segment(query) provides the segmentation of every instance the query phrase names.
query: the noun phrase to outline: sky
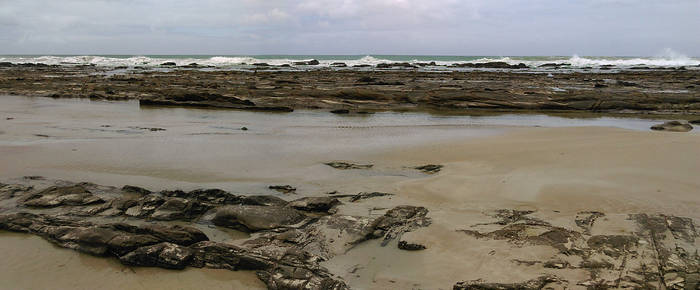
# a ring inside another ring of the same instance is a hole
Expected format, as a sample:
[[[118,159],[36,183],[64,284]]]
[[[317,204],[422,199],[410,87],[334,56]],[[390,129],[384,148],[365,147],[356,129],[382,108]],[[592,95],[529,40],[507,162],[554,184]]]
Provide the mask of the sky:
[[[700,56],[700,0],[305,0],[291,1],[269,0],[60,0],[0,0],[0,54],[204,54],[208,55],[315,54],[344,54],[357,55],[380,54],[429,55],[517,55],[655,56],[668,48],[686,55]]]

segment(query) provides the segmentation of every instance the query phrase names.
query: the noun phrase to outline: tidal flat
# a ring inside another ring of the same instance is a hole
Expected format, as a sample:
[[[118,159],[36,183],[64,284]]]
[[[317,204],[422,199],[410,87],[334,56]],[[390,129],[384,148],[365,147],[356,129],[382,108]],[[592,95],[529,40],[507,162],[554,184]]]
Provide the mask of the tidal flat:
[[[696,120],[698,106],[696,70],[624,72],[602,76],[577,73],[556,75],[491,72],[375,72],[370,83],[356,82],[367,72],[145,72],[133,76],[80,73],[100,68],[13,68],[0,71],[1,93],[0,111],[0,246],[7,256],[2,262],[4,287],[25,289],[56,288],[64,289],[117,288],[199,288],[340,289],[643,288],[693,289],[698,288],[700,200],[700,137],[696,128],[688,132],[651,131],[651,126],[671,120]],[[244,83],[231,89],[223,84]],[[347,89],[361,95],[341,93]]]

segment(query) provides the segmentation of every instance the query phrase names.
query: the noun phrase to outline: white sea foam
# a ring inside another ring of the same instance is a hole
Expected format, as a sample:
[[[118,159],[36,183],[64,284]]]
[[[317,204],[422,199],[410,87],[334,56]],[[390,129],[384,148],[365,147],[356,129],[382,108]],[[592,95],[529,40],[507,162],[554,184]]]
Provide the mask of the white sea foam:
[[[478,58],[470,57],[437,57],[423,56],[409,60],[401,60],[406,58],[398,56],[382,58],[374,56],[344,57],[337,59],[330,59],[318,56],[320,67],[327,67],[336,62],[342,62],[349,66],[362,65],[376,65],[382,63],[407,62],[412,63],[425,63],[434,62],[438,65],[448,66],[454,64],[498,62],[505,62],[511,64],[524,63],[532,68],[548,63],[569,64],[575,68],[588,67],[615,66],[621,68],[626,68],[638,66],[659,67],[700,66],[700,58],[692,58],[668,49],[654,57],[583,57],[576,55],[569,57],[482,57]],[[201,65],[225,68],[264,63],[271,65],[282,65],[302,61],[308,61],[315,58],[311,57],[306,59],[296,58],[279,58],[239,56],[189,57],[166,56],[160,57],[138,56],[119,57],[86,55],[84,56],[0,56],[0,62],[9,62],[17,64],[28,63],[39,63],[51,65],[92,65],[109,67],[124,66],[136,66],[157,67],[166,62],[172,62],[179,66],[195,63]]]

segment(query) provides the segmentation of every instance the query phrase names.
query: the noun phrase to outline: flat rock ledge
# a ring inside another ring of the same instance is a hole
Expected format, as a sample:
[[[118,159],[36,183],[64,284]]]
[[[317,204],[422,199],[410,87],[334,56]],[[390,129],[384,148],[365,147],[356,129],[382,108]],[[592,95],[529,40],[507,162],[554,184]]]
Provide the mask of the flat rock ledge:
[[[411,230],[430,225],[427,208],[412,206],[398,206],[377,217],[338,215],[333,209],[342,204],[337,197],[306,197],[288,202],[275,196],[254,196],[236,195],[222,190],[168,191],[155,192],[135,186],[126,186],[122,188],[109,187],[88,183],[76,183],[57,181],[55,185],[42,189],[23,184],[0,184],[0,198],[7,204],[15,203],[15,208],[4,208],[4,214],[0,214],[0,229],[37,235],[58,246],[97,256],[114,257],[125,265],[179,269],[190,267],[256,271],[257,277],[271,289],[349,289],[345,281],[321,266],[320,262],[344,253],[361,242],[372,239],[382,239],[383,246]],[[251,233],[250,238],[237,245],[212,240],[196,227],[170,224],[170,220],[190,221],[241,230]],[[113,217],[137,223],[109,222]]]
[[[594,211],[580,212],[570,224],[576,224],[574,228],[562,227],[534,217],[535,211],[500,210],[490,215],[496,220],[492,223],[472,225],[470,229],[459,230],[477,239],[503,240],[516,247],[529,246],[542,246],[554,248],[559,254],[549,260],[537,261],[527,261],[515,260],[516,264],[532,267],[540,267],[548,272],[582,270],[588,273],[588,279],[577,281],[568,281],[557,275],[546,275],[518,283],[499,283],[495,281],[472,280],[459,282],[454,285],[453,289],[564,289],[575,287],[594,289],[628,288],[633,289],[700,289],[700,257],[698,253],[700,239],[693,219],[666,215],[636,214],[608,217],[603,213]],[[591,234],[594,227],[609,218],[625,220],[634,224],[635,228],[623,234]]]

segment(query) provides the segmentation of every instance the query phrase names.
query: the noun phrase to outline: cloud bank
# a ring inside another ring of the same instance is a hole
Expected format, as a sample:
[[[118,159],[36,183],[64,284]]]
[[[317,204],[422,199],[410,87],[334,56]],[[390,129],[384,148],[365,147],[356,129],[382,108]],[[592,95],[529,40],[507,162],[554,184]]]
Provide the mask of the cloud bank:
[[[297,1],[213,0],[188,1],[180,0],[68,0],[61,1],[31,0],[16,1],[0,0],[0,54],[355,54],[544,55],[653,55],[668,47],[689,55],[700,56],[700,39],[696,30],[700,25],[700,0],[651,1],[647,0],[590,0],[586,1],[524,0],[304,0]]]

